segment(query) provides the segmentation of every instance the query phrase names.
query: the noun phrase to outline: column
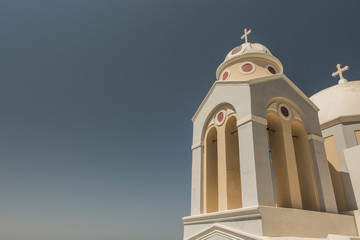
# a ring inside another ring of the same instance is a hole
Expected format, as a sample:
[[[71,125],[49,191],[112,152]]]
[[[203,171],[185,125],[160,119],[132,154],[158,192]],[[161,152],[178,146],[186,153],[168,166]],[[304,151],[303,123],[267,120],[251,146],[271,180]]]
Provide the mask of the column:
[[[317,184],[318,193],[320,204],[320,210],[333,213],[337,213],[337,207],[333,187],[329,169],[328,162],[326,158],[325,150],[323,142],[324,142],[323,138],[313,134],[308,135],[310,150],[314,165],[315,175],[316,180]]]
[[[203,146],[202,142],[197,144],[192,145],[192,174],[191,195],[191,215],[197,215],[201,213],[201,198],[202,194],[201,190],[201,186],[202,158]]]
[[[227,210],[227,176],[226,159],[226,155],[225,134],[225,124],[221,125],[223,126],[218,127],[218,136],[217,140],[218,156],[218,211],[222,211]]]
[[[283,131],[284,147],[286,159],[286,166],[288,175],[289,185],[289,190],[291,202],[291,207],[294,208],[302,209],[302,201],[300,187],[299,179],[296,160],[295,151],[292,137],[293,138],[290,124],[284,124],[283,122],[282,127],[283,125]]]
[[[240,162],[241,179],[242,189],[242,207],[251,207],[260,205],[275,206],[271,173],[268,144],[266,129],[267,123],[266,119],[252,115],[248,116],[237,121],[239,142]]]
[[[360,146],[356,146],[344,150],[344,154],[345,158],[349,171],[350,178],[352,183],[352,188],[353,188],[356,201],[355,204],[357,204],[356,207],[359,210],[360,198],[360,189],[357,187],[360,186],[360,163],[359,159],[360,153]],[[358,219],[360,219],[359,211],[358,212],[357,210]],[[360,225],[357,226],[360,227]]]

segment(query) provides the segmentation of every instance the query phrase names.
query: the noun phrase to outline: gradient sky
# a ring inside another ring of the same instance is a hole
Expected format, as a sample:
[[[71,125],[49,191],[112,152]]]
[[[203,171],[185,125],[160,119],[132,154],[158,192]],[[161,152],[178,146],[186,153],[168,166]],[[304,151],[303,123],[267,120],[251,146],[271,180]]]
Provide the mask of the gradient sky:
[[[190,214],[191,155],[192,133],[191,118],[215,80],[215,70],[230,50],[242,43],[241,36],[245,27],[253,30],[248,41],[263,43],[283,63],[285,74],[308,96],[337,83],[337,79],[330,77],[338,62],[351,68],[343,75],[349,80],[360,80],[360,1],[287,1],[183,0],[179,1],[97,0],[0,0],[0,240],[158,240],[181,239],[183,228],[181,218]]]

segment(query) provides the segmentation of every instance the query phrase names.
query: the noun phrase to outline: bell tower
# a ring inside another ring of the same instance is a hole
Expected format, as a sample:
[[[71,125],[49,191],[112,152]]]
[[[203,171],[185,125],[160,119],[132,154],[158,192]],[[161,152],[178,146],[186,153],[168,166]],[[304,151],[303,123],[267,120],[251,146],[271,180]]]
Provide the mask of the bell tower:
[[[300,236],[290,225],[300,222],[322,228],[323,232],[319,233],[308,231],[305,235],[312,237],[324,236],[329,229],[322,227],[319,218],[325,213],[337,213],[337,208],[318,118],[318,109],[313,102],[284,75],[282,63],[262,44],[248,42],[250,30],[245,29],[243,38],[246,42],[232,49],[217,69],[215,82],[196,112],[193,119],[192,172],[191,203],[191,216],[184,217],[184,239],[258,239],[267,236]],[[349,225],[345,229],[356,232],[353,220],[345,217],[337,219]],[[274,227],[274,221],[278,223]]]

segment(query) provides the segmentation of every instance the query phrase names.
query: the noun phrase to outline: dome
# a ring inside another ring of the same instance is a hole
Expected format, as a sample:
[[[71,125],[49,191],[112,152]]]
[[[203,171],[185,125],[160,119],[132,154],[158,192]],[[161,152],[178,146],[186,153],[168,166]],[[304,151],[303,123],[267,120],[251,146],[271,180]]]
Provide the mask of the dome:
[[[323,90],[310,97],[311,100],[316,104],[319,109],[319,120],[321,125],[337,119],[341,117],[349,117],[360,116],[360,81],[352,81],[338,84]],[[341,118],[340,121],[344,121]]]
[[[216,72],[217,79],[219,79],[219,76],[222,71],[227,67],[239,61],[250,58],[254,58],[261,59],[272,62],[273,63],[278,66],[279,70],[279,72],[283,73],[283,67],[281,63],[277,58],[272,55],[268,48],[261,44],[257,43],[253,43],[247,42],[248,43],[244,43],[241,45],[236,47],[229,52],[226,57],[223,63],[221,63]]]
[[[267,49],[264,45],[257,43],[245,43],[241,45],[236,47],[229,52],[225,59],[225,61],[235,57],[241,56],[248,53],[260,53],[267,54],[271,56],[273,56],[272,55],[268,48]]]

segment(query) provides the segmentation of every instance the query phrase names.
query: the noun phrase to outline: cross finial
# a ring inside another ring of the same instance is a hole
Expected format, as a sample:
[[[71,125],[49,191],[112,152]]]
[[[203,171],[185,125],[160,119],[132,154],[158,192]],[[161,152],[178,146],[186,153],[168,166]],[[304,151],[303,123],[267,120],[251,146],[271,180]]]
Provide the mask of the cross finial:
[[[338,75],[339,75],[340,78],[339,83],[340,85],[340,83],[344,83],[348,81],[343,77],[343,72],[348,70],[349,68],[350,67],[346,66],[343,68],[341,68],[341,64],[337,64],[336,66],[338,70],[336,72],[332,73],[333,78],[334,77]]]
[[[251,30],[247,31],[247,28],[244,29],[244,35],[240,38],[243,39],[245,38],[245,43],[249,42],[248,41],[248,36],[251,32]]]

